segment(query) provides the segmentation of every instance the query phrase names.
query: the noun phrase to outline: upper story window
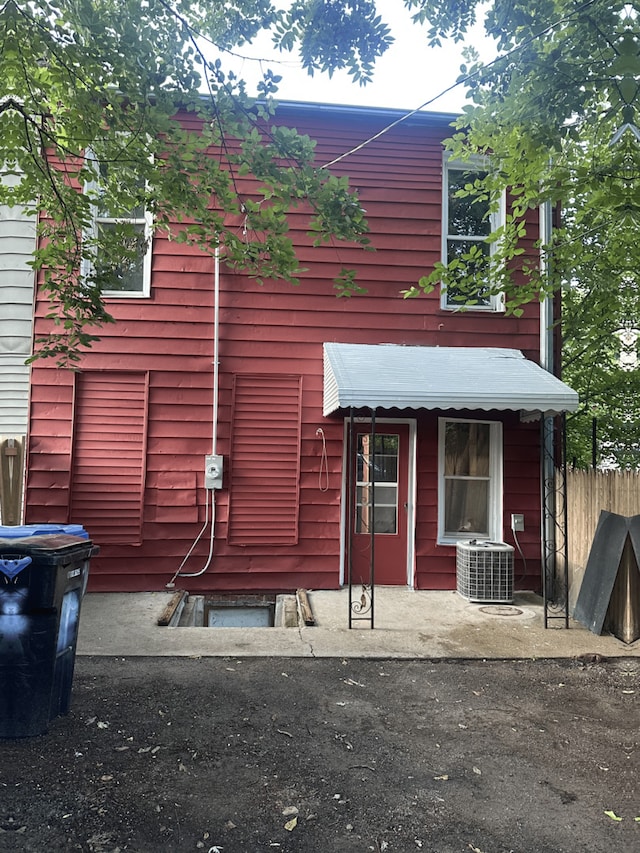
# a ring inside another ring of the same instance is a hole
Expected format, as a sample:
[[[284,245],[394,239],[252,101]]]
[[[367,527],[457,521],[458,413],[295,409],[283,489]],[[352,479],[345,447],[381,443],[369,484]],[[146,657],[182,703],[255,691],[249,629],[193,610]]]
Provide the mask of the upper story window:
[[[475,538],[502,540],[502,426],[500,422],[443,419],[439,420],[439,507],[438,542],[445,544]]]
[[[473,250],[480,252],[483,257],[489,257],[493,247],[487,240],[488,236],[502,224],[504,219],[504,198],[498,211],[490,212],[488,200],[477,200],[473,195],[459,195],[465,187],[486,176],[486,161],[479,159],[468,162],[463,162],[445,159],[443,170],[443,232],[442,263],[448,266],[454,259],[463,257]],[[451,284],[442,287],[441,308],[452,310],[462,308],[489,311],[503,311],[503,301],[500,295],[491,294],[484,278],[487,272],[479,268],[477,290],[473,293],[464,292]]]
[[[93,220],[88,235],[93,244],[92,259],[85,261],[83,273],[100,284],[102,297],[148,297],[150,293],[152,247],[152,216],[141,203],[129,208],[110,197],[109,188],[118,177],[117,166],[100,164],[100,179],[85,186],[85,192],[90,192],[94,200],[92,207]],[[136,189],[144,190],[144,182],[140,180],[135,183]],[[91,159],[91,151],[86,158]]]

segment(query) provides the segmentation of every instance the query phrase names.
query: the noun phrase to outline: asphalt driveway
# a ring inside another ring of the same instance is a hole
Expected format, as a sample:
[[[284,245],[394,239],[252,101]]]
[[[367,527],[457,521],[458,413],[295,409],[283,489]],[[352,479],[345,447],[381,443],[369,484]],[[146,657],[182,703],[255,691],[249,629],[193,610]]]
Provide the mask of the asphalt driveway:
[[[1,743],[0,851],[156,852],[167,851],[324,853],[328,851],[431,851],[435,853],[606,853],[640,848],[640,806],[635,789],[638,767],[639,659],[631,658],[519,661],[384,660],[283,658],[81,657],[77,660],[71,714],[53,722],[47,735]]]

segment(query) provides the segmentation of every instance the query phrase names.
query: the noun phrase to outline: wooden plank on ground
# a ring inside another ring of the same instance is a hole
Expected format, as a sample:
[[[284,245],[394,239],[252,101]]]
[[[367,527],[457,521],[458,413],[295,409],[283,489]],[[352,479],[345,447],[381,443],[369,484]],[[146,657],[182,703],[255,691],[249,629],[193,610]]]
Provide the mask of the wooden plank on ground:
[[[305,589],[299,589],[296,591],[296,595],[299,611],[306,626],[315,625],[315,620],[309,600],[307,592]]]
[[[157,624],[164,627],[168,626],[176,610],[183,602],[188,595],[187,591],[183,590],[177,590],[172,595],[169,601],[158,618]]]

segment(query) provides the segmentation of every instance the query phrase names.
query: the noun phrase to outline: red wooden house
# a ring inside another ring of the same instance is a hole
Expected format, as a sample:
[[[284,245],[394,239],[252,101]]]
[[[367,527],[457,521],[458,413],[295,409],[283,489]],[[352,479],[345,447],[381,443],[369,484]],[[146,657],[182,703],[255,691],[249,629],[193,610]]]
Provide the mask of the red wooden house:
[[[527,568],[518,555],[515,572],[524,588],[539,587],[541,558],[541,445],[539,416],[575,408],[577,395],[541,367],[545,323],[539,303],[527,305],[521,317],[506,316],[499,299],[488,299],[464,312],[443,293],[408,301],[399,295],[460,242],[485,241],[484,224],[475,233],[461,228],[454,193],[460,170],[445,159],[442,140],[450,134],[451,115],[418,113],[338,163],[335,172],[348,174],[366,210],[375,253],[348,246],[312,248],[303,215],[294,214],[295,239],[305,272],[299,287],[269,281],[261,286],[190,247],[156,235],[129,290],[105,294],[115,320],[73,373],[37,361],[32,370],[25,521],[82,523],[102,549],[92,563],[90,589],[130,592],[163,589],[179,569],[199,576],[179,582],[195,591],[270,591],[340,587],[350,561],[356,576],[366,573],[374,540],[376,582],[428,589],[456,588],[456,542],[474,537],[513,542],[511,514],[523,515],[524,529],[518,535]],[[317,139],[318,161],[326,162],[356,146],[402,115],[397,111],[285,103],[278,118]],[[342,266],[356,266],[367,295],[337,299],[331,284]],[[35,335],[47,307],[37,302]],[[537,212],[530,229],[530,251],[537,236]]]

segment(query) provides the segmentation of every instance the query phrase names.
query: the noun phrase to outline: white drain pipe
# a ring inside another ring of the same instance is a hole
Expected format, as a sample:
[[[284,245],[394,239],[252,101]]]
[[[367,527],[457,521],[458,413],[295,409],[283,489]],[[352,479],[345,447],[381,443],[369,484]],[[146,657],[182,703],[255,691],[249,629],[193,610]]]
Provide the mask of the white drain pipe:
[[[207,570],[212,562],[215,536],[215,489],[206,489],[206,510],[204,524],[181,563],[170,582],[166,584],[166,589],[175,588],[175,581],[177,577],[191,578],[203,575]],[[212,419],[212,454],[217,455],[218,421],[219,393],[219,306],[220,284],[220,267],[219,244],[214,251],[214,301],[213,324],[213,356]],[[202,569],[193,573],[183,573],[182,570],[209,525],[210,520],[210,540],[208,557]],[[211,517],[209,521],[209,505],[210,504]]]
[[[219,379],[219,305],[220,283],[220,268],[219,245],[215,248],[214,261],[214,306],[213,329],[213,394],[212,417],[212,454],[217,455],[218,417]]]

